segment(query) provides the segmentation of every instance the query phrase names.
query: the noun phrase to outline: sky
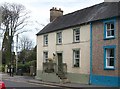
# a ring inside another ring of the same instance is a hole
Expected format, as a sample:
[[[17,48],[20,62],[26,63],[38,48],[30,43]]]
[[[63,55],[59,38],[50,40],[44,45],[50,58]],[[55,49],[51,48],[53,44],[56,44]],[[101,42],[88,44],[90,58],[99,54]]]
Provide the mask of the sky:
[[[35,46],[36,44],[36,35],[43,27],[49,23],[50,13],[50,9],[53,7],[61,8],[64,12],[63,13],[64,15],[78,10],[91,6],[97,4],[104,2],[104,0],[0,0],[0,4],[5,3],[3,2],[14,3],[21,4],[25,6],[28,11],[30,11],[30,20],[32,21],[32,25],[27,26],[25,29],[30,29],[31,31],[21,34],[20,38],[24,35],[29,37],[32,41],[33,40]]]

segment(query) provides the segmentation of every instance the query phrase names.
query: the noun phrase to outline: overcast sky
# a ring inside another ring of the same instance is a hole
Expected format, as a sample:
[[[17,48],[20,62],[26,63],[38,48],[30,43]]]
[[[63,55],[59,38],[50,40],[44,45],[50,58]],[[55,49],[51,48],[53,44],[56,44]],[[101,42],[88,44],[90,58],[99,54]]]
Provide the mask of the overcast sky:
[[[27,27],[29,28],[26,29],[32,29],[32,31],[31,32],[23,33],[26,35],[30,37],[30,39],[32,39],[35,43],[36,45],[36,36],[35,34],[43,28],[43,27],[45,27],[40,24],[47,25],[45,24],[49,23],[49,19],[50,13],[49,15],[49,10],[53,7],[61,8],[64,12],[63,14],[65,14],[73,12],[77,10],[84,9],[82,8],[88,7],[93,5],[98,4],[102,2],[104,2],[104,0],[0,0],[0,4],[4,3],[5,2],[12,3],[16,3],[20,4],[19,3],[25,6],[27,10],[28,10],[32,13],[30,13],[31,19],[33,21],[33,25]],[[40,30],[38,30],[34,29],[36,28]]]

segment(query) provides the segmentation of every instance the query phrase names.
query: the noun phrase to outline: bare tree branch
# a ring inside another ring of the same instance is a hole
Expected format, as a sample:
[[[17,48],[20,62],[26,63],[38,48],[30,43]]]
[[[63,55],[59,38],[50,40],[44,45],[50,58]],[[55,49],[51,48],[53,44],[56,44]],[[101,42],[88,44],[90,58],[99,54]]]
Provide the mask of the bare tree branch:
[[[14,35],[17,31],[21,29],[21,30],[23,33],[22,29],[26,26],[28,21],[27,21],[29,17],[28,15],[27,17],[28,13],[24,6],[20,4],[11,3],[13,4],[8,3],[4,3],[0,8],[2,9],[2,22],[5,27],[6,28],[8,28],[8,30],[11,30],[14,34],[13,33],[13,37]],[[7,29],[4,30],[6,31]],[[24,26],[21,26],[22,25]]]
[[[18,32],[15,34],[13,35],[16,36],[17,34],[21,34],[32,30],[25,30],[23,31]]]
[[[29,49],[33,48],[33,41],[27,37],[26,36],[22,36],[22,38],[20,40],[20,48],[23,50],[31,50]]]

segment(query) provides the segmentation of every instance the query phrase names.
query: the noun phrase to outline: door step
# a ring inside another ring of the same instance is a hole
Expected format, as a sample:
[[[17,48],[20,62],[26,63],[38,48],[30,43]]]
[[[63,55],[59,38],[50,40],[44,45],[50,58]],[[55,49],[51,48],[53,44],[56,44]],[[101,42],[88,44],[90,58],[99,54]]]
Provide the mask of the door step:
[[[66,78],[67,79],[60,79],[60,83],[70,83],[70,80]]]
[[[70,83],[70,80],[66,77],[64,73],[57,73],[56,75],[59,77],[60,81],[60,83]]]

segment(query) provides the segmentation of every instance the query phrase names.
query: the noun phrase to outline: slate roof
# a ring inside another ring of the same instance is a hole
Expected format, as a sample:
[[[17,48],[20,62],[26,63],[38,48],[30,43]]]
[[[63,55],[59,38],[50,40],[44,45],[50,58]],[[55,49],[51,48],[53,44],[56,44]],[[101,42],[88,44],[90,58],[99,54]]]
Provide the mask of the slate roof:
[[[93,21],[101,20],[104,19],[113,17],[117,17],[120,16],[120,2],[105,2],[98,4],[87,8],[76,11],[75,12],[64,15],[57,18],[52,22],[45,26],[41,31],[36,34],[39,35],[40,35],[56,31],[65,29],[66,28],[74,27],[75,26],[86,23]]]

